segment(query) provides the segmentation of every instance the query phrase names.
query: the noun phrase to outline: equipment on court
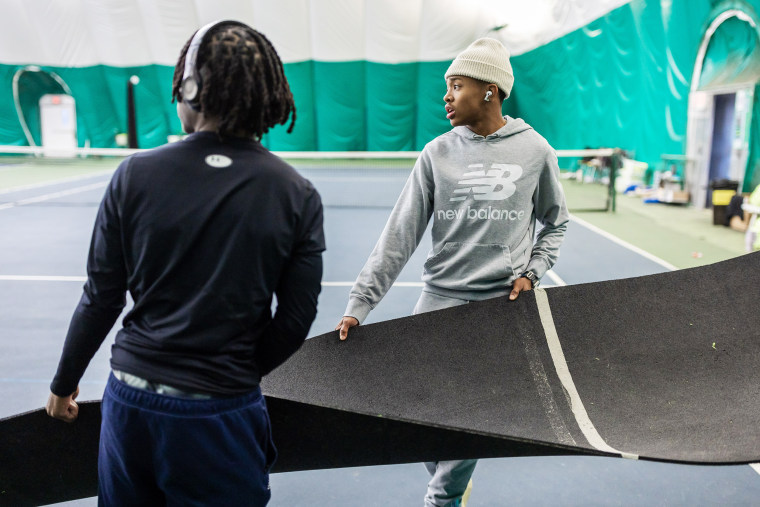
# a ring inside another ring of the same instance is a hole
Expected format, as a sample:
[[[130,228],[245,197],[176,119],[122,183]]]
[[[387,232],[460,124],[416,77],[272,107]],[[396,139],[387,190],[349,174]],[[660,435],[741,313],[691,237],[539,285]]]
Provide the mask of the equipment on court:
[[[185,58],[183,77],[181,85],[181,89],[182,101],[187,103],[193,110],[200,111],[200,95],[203,84],[201,75],[197,66],[197,62],[198,54],[207,34],[212,30],[218,27],[225,26],[238,26],[249,29],[248,25],[240,22],[229,20],[210,22],[198,30],[194,36],[188,48]]]
[[[523,292],[513,303],[507,296],[351,329],[347,342],[340,342],[335,331],[309,340],[291,359],[264,379],[263,383],[279,456],[272,472],[473,458],[556,455],[599,455],[698,464],[736,464],[760,462],[760,446],[756,426],[760,400],[753,389],[760,384],[760,317],[755,296],[760,282],[760,256],[759,252],[707,266],[641,277]],[[52,419],[41,410],[0,420],[0,504],[37,505],[96,495],[96,465],[100,414],[98,402],[83,402],[78,422],[68,424]]]

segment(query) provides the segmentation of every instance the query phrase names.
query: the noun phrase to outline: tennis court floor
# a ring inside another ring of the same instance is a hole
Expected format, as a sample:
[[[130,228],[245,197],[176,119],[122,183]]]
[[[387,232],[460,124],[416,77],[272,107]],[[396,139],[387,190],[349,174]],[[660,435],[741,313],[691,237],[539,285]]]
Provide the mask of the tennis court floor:
[[[38,171],[30,164],[25,177],[18,177],[19,167],[0,165],[0,231],[3,247],[0,251],[0,391],[4,395],[0,418],[44,406],[70,317],[80,295],[91,228],[106,183],[118,160],[84,163],[84,169],[73,163]],[[760,494],[760,473],[749,466],[691,466],[595,457],[542,457],[481,460],[475,473],[470,506],[544,505],[756,505]],[[315,184],[324,198],[327,248],[319,312],[310,334],[315,336],[332,330],[343,312],[351,284],[371,251],[406,177],[409,169],[373,167],[352,171],[307,167],[301,169]],[[421,464],[398,465],[276,474],[272,476],[273,506],[327,505],[352,506],[421,505],[428,476]],[[657,273],[673,268],[672,264],[613,237],[588,223],[593,219],[585,213],[572,221],[557,266],[543,281],[544,286],[574,284]],[[373,322],[409,315],[420,292],[419,276],[430,241],[428,234],[388,295],[369,318]],[[82,378],[80,399],[99,399],[107,379],[110,335]],[[94,498],[68,504],[96,505]]]

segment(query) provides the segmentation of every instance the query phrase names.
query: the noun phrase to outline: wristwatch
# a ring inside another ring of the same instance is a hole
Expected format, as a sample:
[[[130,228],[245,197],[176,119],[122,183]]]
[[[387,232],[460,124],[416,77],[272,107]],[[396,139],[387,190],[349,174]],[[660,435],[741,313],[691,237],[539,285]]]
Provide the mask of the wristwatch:
[[[532,288],[537,288],[540,282],[536,275],[531,271],[526,271],[520,276],[526,278],[531,282],[532,286]]]

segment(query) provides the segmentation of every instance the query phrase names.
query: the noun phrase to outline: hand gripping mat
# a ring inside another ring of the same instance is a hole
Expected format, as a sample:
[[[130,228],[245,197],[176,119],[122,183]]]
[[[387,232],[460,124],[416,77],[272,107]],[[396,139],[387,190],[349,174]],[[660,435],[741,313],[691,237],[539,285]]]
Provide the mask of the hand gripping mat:
[[[308,340],[298,353],[263,382],[279,456],[273,472],[460,458],[562,454],[603,454],[688,463],[724,464],[760,462],[760,440],[755,427],[760,408],[760,252],[712,265],[656,275],[523,293],[515,302],[500,298],[352,329],[348,341],[340,342],[334,332]],[[48,418],[42,410],[0,421],[0,503],[39,504],[95,495],[99,405],[84,403],[79,421],[71,426]]]

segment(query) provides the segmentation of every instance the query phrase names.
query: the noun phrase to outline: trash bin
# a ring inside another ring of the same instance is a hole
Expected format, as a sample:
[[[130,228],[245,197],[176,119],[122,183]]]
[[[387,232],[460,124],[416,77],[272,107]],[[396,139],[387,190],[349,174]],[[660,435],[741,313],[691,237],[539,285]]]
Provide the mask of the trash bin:
[[[709,184],[712,191],[713,225],[725,225],[727,208],[733,196],[737,193],[739,186],[739,182],[734,180],[724,179],[714,180]]]

